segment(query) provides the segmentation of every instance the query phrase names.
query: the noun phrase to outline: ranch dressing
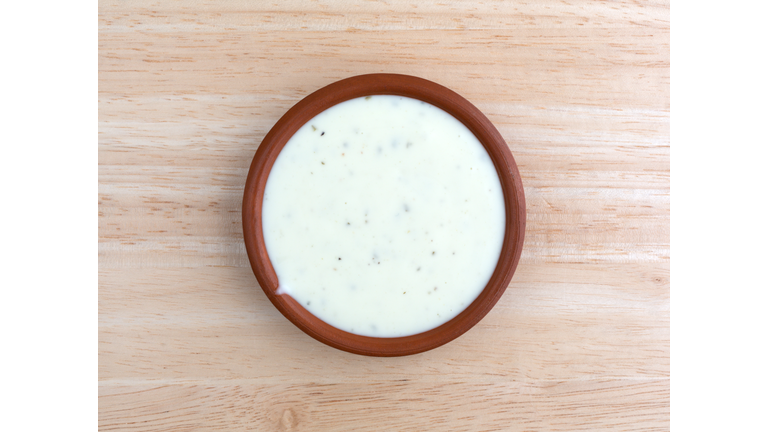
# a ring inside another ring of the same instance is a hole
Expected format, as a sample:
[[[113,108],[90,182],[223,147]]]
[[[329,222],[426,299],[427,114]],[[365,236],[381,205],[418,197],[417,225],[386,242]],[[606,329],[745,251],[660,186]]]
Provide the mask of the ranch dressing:
[[[394,96],[370,96],[342,102],[317,115],[295,132],[276,159],[265,188],[262,211],[263,234],[268,254],[279,281],[278,294],[289,295],[316,317],[337,328],[359,335],[378,337],[397,337],[421,333],[447,322],[471,304],[487,284],[499,259],[505,228],[504,200],[498,175],[491,160],[481,143],[461,122],[436,106],[410,98]]]

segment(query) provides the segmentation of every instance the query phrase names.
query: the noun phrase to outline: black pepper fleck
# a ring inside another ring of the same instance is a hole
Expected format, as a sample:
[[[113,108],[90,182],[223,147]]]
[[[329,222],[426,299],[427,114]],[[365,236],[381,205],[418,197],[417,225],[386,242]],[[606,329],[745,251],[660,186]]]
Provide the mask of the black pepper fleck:
[[[326,133],[324,132],[325,131],[321,132],[321,136],[322,136]]]

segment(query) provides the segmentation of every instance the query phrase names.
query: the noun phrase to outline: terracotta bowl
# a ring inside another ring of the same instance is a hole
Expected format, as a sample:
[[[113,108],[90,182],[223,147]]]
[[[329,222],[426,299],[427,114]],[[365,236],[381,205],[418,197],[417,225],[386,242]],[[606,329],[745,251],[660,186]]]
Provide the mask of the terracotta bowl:
[[[457,338],[474,326],[492,309],[509,284],[520,258],[524,237],[526,214],[523,186],[515,161],[505,141],[488,119],[473,105],[455,92],[433,82],[412,76],[391,74],[372,74],[352,77],[331,84],[311,94],[296,104],[279,120],[265,137],[254,156],[246,182],[243,203],[243,225],[244,239],[251,266],[260,285],[271,302],[286,318],[311,337],[330,346],[352,353],[371,356],[401,356],[415,354],[436,348]],[[494,163],[502,186],[506,212],[506,226],[500,258],[491,279],[476,300],[457,316],[443,325],[423,333],[405,337],[380,338],[355,335],[333,327],[314,316],[288,295],[277,295],[278,279],[270,261],[263,238],[261,214],[265,186],[272,166],[283,147],[299,128],[316,115],[330,107],[348,100],[369,95],[397,95],[425,101],[448,112],[469,128],[484,146]]]

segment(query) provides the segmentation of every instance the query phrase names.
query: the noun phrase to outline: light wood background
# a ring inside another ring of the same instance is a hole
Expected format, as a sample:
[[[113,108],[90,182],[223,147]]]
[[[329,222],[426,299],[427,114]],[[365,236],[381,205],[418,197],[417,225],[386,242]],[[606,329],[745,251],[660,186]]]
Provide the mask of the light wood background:
[[[99,8],[99,420],[101,431],[221,431],[664,430],[669,429],[669,1],[628,1],[540,0],[528,2],[296,1],[101,1]],[[529,209],[525,247],[517,273],[501,301],[477,327],[448,345],[418,356],[389,359],[359,357],[329,348],[304,335],[273,308],[259,288],[249,266],[242,239],[241,200],[247,169],[263,136],[287,109],[311,92],[341,78],[372,72],[406,73],[430,79],[457,91],[486,113],[508,142],[523,177]]]

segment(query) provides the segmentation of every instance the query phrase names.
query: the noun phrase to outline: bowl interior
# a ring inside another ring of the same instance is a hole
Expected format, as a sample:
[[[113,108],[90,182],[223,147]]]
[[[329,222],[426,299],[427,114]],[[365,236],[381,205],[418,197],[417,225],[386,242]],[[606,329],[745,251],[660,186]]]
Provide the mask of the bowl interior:
[[[260,285],[274,306],[295,325],[310,336],[328,345],[351,353],[373,356],[398,356],[414,354],[436,348],[462,335],[483,318],[497,302],[510,282],[520,257],[523,245],[526,214],[522,183],[513,157],[507,145],[497,130],[480,111],[460,95],[436,83],[412,76],[392,74],[372,74],[353,77],[333,83],[311,94],[292,107],[275,125],[265,137],[254,156],[246,182],[243,201],[243,229],[246,248],[251,266]],[[277,295],[278,280],[267,253],[262,232],[261,213],[264,191],[270,170],[283,147],[299,128],[322,111],[344,101],[370,95],[396,95],[421,100],[442,109],[455,117],[472,131],[485,148],[496,167],[505,200],[506,224],[501,254],[495,270],[484,290],[464,311],[443,325],[423,333],[405,337],[380,338],[355,335],[333,327],[314,316],[288,295]]]

